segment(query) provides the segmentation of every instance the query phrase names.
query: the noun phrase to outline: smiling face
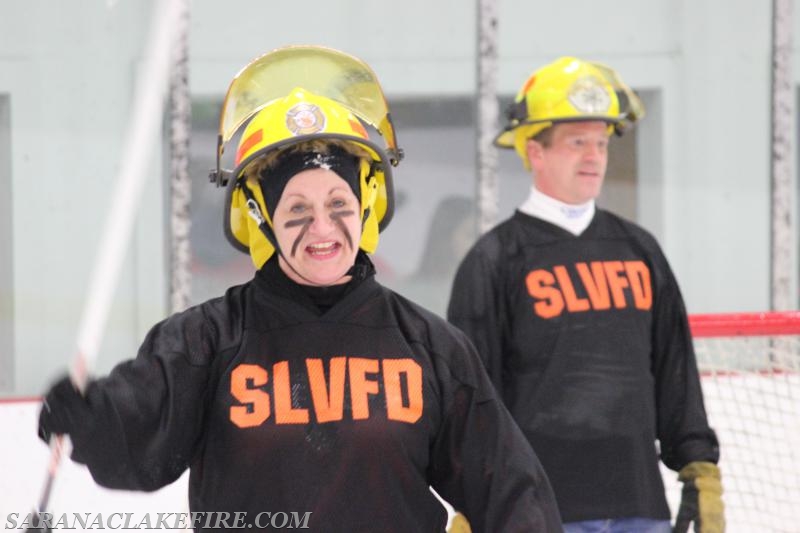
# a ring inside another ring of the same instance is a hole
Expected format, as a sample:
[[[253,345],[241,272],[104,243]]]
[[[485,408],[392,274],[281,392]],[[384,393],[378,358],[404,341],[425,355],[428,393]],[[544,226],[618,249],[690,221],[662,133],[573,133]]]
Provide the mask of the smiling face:
[[[569,123],[560,123],[553,126],[549,142],[545,144],[535,140],[529,140],[527,144],[527,153],[530,164],[534,172],[534,183],[541,192],[564,203],[576,205],[585,203],[597,197],[601,190],[607,166],[609,137],[607,123],[600,121],[584,121]]]
[[[359,246],[361,234],[360,203],[347,182],[334,172],[323,168],[315,168],[299,172],[289,180],[279,200],[272,218],[274,232],[282,253],[279,259],[279,266],[289,278],[299,284],[325,286],[340,284],[350,280],[346,273],[354,263]]]

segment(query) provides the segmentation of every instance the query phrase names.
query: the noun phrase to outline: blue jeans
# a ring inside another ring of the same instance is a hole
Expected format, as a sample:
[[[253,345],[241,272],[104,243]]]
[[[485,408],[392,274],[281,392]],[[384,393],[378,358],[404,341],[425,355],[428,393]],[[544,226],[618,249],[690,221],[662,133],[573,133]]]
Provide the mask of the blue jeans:
[[[671,533],[671,522],[664,520],[658,520],[642,518],[625,518],[613,520],[609,519],[599,520],[593,520],[568,523],[564,524],[564,533]]]

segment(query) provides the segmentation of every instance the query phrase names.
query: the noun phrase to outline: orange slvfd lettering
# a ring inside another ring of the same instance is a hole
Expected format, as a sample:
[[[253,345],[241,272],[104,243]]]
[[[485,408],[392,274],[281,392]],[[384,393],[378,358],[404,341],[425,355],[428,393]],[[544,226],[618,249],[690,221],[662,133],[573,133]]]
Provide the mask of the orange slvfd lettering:
[[[551,270],[542,268],[533,270],[527,274],[525,282],[528,293],[534,300],[533,308],[536,315],[546,319],[560,316],[564,310],[570,313],[610,310],[612,301],[614,309],[624,309],[630,306],[640,310],[649,310],[652,306],[652,292],[650,271],[645,263],[639,259],[628,261],[593,261],[589,263],[576,263],[573,268],[566,265],[554,265]]]
[[[282,360],[272,365],[272,391],[269,387],[269,372],[259,365],[242,363],[235,367],[231,374],[230,393],[239,404],[230,406],[229,417],[232,423],[241,428],[260,426],[270,418],[274,406],[274,423],[278,425],[310,424],[312,410],[317,423],[343,421],[345,410],[345,388],[349,387],[350,409],[352,420],[365,420],[379,415],[373,411],[381,402],[370,402],[370,398],[383,394],[386,419],[412,424],[421,418],[423,411],[423,368],[411,358],[383,359],[333,357],[328,361],[329,377],[325,376],[325,360],[317,358],[306,358],[303,365]],[[303,398],[310,398],[307,405],[297,405]]]

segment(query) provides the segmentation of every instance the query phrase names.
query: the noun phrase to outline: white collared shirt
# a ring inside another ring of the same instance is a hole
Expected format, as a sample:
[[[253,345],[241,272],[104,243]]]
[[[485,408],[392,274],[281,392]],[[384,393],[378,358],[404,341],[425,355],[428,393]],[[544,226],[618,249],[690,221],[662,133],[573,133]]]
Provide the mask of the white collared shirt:
[[[535,186],[531,186],[531,191],[529,197],[519,208],[521,212],[544,220],[558,226],[575,235],[580,235],[590,224],[595,212],[595,201],[591,200],[583,204],[577,205],[566,204],[539,191]]]

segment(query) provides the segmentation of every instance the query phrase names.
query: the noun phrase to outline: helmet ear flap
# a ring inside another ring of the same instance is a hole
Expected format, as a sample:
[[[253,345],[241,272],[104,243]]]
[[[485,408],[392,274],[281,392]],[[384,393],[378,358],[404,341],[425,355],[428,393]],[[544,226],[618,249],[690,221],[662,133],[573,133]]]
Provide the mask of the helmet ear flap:
[[[228,186],[228,200],[226,211],[224,232],[227,238],[235,248],[250,255],[254,265],[258,269],[273,255],[275,248],[262,232],[258,222],[250,215],[251,207],[248,202],[251,197],[256,203],[261,215],[269,226],[272,226],[271,218],[266,208],[260,184],[254,180],[241,179],[236,182],[231,182]]]
[[[375,177],[373,165],[368,161],[362,160],[361,162],[360,177],[362,198],[361,203],[362,217],[365,211],[373,209],[378,193],[378,179]]]
[[[362,231],[360,246],[361,249],[368,253],[374,253],[377,248],[379,237],[379,229],[375,205],[378,195],[379,184],[375,172],[374,164],[366,160],[361,159],[360,173],[361,209]]]

